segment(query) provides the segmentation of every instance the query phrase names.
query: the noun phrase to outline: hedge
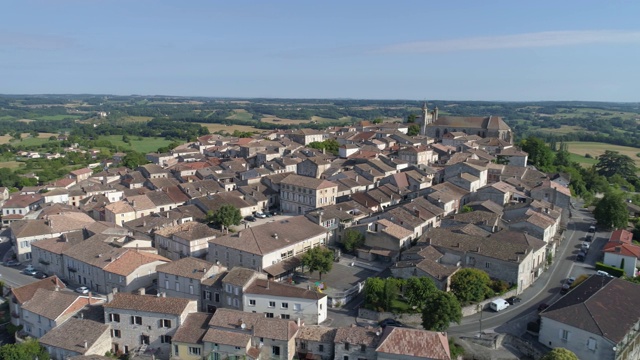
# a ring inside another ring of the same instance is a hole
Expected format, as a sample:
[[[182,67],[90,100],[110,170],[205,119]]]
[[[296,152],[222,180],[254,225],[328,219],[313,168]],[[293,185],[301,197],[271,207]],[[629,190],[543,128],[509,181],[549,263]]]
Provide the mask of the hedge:
[[[611,275],[615,277],[620,277],[624,275],[624,270],[619,268],[607,265],[601,262],[596,262],[596,270],[601,270],[605,271]]]

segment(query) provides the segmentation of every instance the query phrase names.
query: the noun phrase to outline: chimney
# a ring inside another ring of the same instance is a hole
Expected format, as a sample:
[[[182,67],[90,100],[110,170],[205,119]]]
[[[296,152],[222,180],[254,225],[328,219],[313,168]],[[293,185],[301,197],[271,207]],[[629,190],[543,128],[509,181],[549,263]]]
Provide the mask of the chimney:
[[[162,292],[161,297],[166,298],[166,292]]]
[[[480,251],[480,246],[478,246],[476,250],[477,253],[481,252]]]
[[[242,231],[238,231],[238,237],[241,237]]]
[[[84,344],[84,349],[87,349],[88,347],[88,343],[85,339],[83,346]]]
[[[301,325],[301,320],[298,316],[297,321],[297,326],[300,327]]]
[[[146,291],[144,287],[142,287],[138,289],[139,296],[140,295],[145,295],[146,293]]]
[[[621,247],[620,246],[616,246],[615,248],[615,252],[618,253],[622,252],[621,251]]]
[[[359,181],[359,177],[357,174],[355,177],[355,182],[358,182]]]

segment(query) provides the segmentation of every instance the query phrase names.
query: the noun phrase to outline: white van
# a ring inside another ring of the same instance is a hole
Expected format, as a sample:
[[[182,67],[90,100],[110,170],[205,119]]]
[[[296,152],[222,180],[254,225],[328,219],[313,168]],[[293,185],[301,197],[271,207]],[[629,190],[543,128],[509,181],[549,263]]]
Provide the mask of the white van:
[[[509,303],[504,299],[500,298],[493,301],[489,304],[491,309],[497,312],[502,311],[500,310],[506,309],[509,305]]]

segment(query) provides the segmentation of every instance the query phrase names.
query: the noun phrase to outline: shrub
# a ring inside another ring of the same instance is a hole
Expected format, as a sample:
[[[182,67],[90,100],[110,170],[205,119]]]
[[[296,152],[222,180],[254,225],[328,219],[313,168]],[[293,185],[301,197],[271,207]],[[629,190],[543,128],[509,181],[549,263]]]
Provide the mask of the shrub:
[[[540,324],[538,322],[534,321],[527,323],[527,331],[529,331],[535,333],[539,333],[540,328]]]
[[[509,289],[509,285],[506,281],[502,280],[495,280],[493,281],[492,281],[490,286],[494,292],[499,293],[501,294],[505,292]]]
[[[615,277],[620,277],[624,275],[624,270],[619,268],[607,265],[601,262],[597,262],[596,265],[596,270],[601,270],[605,271],[611,275]]]
[[[463,347],[456,344],[453,338],[449,338],[448,343],[449,341],[450,354],[452,359],[455,359],[465,354],[464,349]]]

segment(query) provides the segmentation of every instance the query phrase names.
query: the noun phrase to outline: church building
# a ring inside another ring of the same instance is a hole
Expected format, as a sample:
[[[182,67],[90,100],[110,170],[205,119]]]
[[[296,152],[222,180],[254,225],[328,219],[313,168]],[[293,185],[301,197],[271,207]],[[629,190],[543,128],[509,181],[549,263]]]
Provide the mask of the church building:
[[[421,134],[435,139],[440,142],[444,135],[451,132],[462,132],[471,135],[477,135],[483,138],[491,137],[500,139],[513,144],[513,136],[511,128],[506,124],[502,118],[497,116],[475,117],[445,116],[439,116],[437,106],[433,111],[429,112],[425,101],[422,108],[421,129]]]

